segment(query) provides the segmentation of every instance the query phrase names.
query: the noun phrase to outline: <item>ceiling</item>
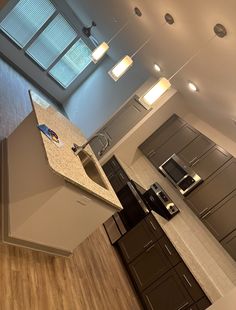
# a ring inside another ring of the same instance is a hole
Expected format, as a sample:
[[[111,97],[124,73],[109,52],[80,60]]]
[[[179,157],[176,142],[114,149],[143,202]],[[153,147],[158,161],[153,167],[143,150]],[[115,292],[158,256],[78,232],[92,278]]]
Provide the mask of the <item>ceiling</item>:
[[[130,20],[128,27],[112,42],[109,54],[115,61],[126,54],[132,55],[145,40],[151,35],[151,40],[139,54],[134,58],[134,62],[140,62],[153,75],[157,74],[153,69],[153,64],[158,63],[163,69],[162,75],[168,78],[174,73],[194,54],[201,49],[198,55],[171,80],[174,87],[178,89],[185,98],[190,109],[201,116],[206,121],[212,124],[236,142],[236,127],[232,119],[236,119],[236,16],[236,0],[197,0],[193,1],[185,0],[78,0],[65,0],[85,25],[90,25],[93,19],[98,25],[93,31],[94,36],[100,41],[109,40],[120,27]],[[213,28],[216,23],[222,23],[227,28],[227,35],[224,39],[216,37],[208,42],[214,35]],[[187,85],[189,79],[198,85],[200,91],[196,93],[189,92]],[[172,25],[165,24],[164,17],[165,13],[170,13],[176,22]],[[144,15],[140,18],[134,15],[133,10],[135,5],[139,7]]]

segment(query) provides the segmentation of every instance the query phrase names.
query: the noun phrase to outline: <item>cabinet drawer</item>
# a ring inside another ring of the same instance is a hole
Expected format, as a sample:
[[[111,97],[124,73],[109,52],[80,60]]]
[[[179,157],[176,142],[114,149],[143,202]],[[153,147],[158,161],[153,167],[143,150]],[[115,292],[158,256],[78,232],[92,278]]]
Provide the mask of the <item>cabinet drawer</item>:
[[[130,271],[140,291],[144,289],[165,273],[171,268],[171,265],[167,259],[160,246],[157,242],[150,247],[142,254],[135,259],[129,266]]]
[[[155,239],[156,240],[160,239],[164,234],[164,233],[161,227],[151,212],[145,219],[146,222],[150,230],[153,234]]]
[[[163,251],[167,257],[170,262],[172,266],[174,266],[181,262],[181,258],[176,250],[172,244],[166,236],[163,236],[159,241],[159,243]]]
[[[183,284],[194,301],[197,301],[203,297],[204,297],[204,293],[199,285],[189,270],[184,263],[179,263],[175,268]]]
[[[149,247],[153,244],[156,239],[155,235],[151,232],[146,222],[144,220],[139,223],[132,229],[125,234],[118,242],[118,245],[126,262],[130,262]]]
[[[193,301],[183,285],[176,272],[173,269],[169,271],[144,291],[142,296],[147,309],[154,310],[184,310],[189,309],[193,302]]]

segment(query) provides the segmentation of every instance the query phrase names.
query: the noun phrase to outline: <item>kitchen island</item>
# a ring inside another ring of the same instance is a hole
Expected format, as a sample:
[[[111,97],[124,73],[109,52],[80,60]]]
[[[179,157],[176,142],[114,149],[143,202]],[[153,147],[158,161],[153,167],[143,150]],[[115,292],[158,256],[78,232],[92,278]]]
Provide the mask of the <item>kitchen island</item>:
[[[114,213],[122,208],[118,199],[90,147],[86,147],[86,154],[91,166],[96,173],[96,177],[89,175],[85,165],[71,150],[73,143],[81,145],[87,141],[78,129],[64,116],[35,94],[31,92],[31,97],[33,110],[14,132],[2,143],[2,221],[3,225],[2,236],[3,242],[22,246],[58,255],[69,256],[78,245],[101,224]],[[58,146],[36,127],[43,124],[54,130],[62,143]]]

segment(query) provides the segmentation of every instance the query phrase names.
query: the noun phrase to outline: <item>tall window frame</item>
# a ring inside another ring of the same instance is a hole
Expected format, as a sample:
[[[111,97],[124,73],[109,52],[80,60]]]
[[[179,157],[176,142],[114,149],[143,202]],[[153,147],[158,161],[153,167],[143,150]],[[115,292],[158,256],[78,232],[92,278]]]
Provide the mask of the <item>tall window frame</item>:
[[[94,66],[92,59],[86,67],[72,80],[70,84],[66,86],[64,85],[50,73],[52,69],[67,53],[75,44],[81,40],[85,43],[90,50],[94,49],[94,45],[88,38],[84,36],[81,30],[81,24],[80,29],[70,20],[58,6],[55,0],[49,0],[53,5],[55,7],[55,11],[48,19],[43,25],[33,36],[25,46],[23,47],[18,44],[0,28],[1,34],[9,40],[15,47],[23,52],[25,57],[29,59],[36,66],[47,75],[48,79],[49,78],[63,89],[66,90],[77,80],[80,78],[89,67]],[[47,69],[44,68],[27,53],[27,50],[31,45],[40,35],[55,18],[58,14],[62,15],[65,20],[76,32],[76,36],[67,46],[56,58]],[[12,0],[0,11],[0,24],[10,12],[21,0]]]

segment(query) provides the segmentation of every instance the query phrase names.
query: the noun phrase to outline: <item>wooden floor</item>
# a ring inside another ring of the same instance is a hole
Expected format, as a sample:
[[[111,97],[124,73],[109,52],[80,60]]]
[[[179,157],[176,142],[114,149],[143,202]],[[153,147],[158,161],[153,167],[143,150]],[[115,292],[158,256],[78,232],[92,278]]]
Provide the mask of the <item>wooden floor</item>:
[[[110,244],[102,226],[87,239],[77,248],[73,256],[69,259],[57,258],[41,253],[21,248],[0,244],[0,310],[104,310],[135,310],[140,308],[125,271],[114,249]],[[31,110],[30,103],[27,92],[31,85],[20,76],[0,59],[0,137],[2,138],[11,133],[20,122]]]
[[[131,310],[140,309],[125,272],[113,248],[112,248],[102,227],[100,227],[83,243],[78,248],[72,257],[68,259],[51,257],[49,255],[25,249],[0,244],[0,309],[3,310],[55,310],[75,310],[97,309],[100,310]]]

